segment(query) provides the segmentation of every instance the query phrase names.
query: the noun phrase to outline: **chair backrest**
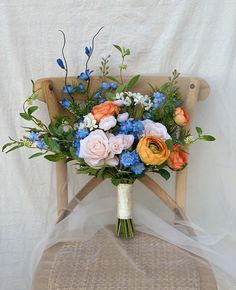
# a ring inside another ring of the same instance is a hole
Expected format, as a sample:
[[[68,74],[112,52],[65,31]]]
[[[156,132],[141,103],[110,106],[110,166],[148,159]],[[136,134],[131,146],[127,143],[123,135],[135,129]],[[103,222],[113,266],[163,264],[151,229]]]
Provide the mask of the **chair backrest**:
[[[49,114],[52,121],[55,116],[66,114],[66,110],[62,109],[59,103],[66,95],[62,92],[62,88],[64,85],[64,78],[59,77],[57,78],[47,78],[38,80],[35,84],[35,89],[40,89],[38,92],[38,99],[46,103],[48,108]],[[192,120],[195,107],[198,100],[203,100],[207,98],[210,90],[207,82],[200,78],[184,76],[178,78],[178,84],[179,90],[184,99],[184,105],[190,116]],[[58,214],[61,220],[65,215],[65,209],[73,210],[76,205],[75,200],[68,201],[67,178],[67,164],[59,160],[56,165],[57,191],[57,200]],[[179,208],[185,211],[186,201],[187,169],[188,168],[176,173],[175,201],[165,196],[157,194],[171,209],[175,209],[175,204]],[[131,91],[137,91],[144,94],[150,91],[149,83],[155,87],[159,87],[169,79],[165,76],[160,76],[145,76],[141,78],[136,86]],[[103,180],[94,178],[77,194],[77,198],[81,199],[99,184]],[[92,78],[91,89],[95,89],[98,88],[100,79],[96,76]],[[76,83],[79,81],[74,77],[68,77],[68,84]],[[154,190],[155,185],[145,184]],[[77,95],[77,99],[82,98]],[[130,78],[126,77],[125,80]]]

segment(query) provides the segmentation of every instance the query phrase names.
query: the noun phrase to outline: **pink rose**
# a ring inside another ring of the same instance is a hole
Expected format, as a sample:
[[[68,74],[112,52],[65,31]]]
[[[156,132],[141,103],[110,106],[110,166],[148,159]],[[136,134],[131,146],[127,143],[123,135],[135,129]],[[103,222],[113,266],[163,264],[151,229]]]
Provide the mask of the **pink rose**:
[[[80,141],[80,150],[79,157],[84,159],[85,162],[90,166],[94,168],[98,168],[103,166],[106,165],[114,166],[118,165],[118,161],[114,157],[114,153],[110,152],[109,147],[108,137],[106,135],[102,130],[97,129],[89,134],[87,137]]]
[[[156,123],[151,120],[147,120],[149,119],[142,121],[142,122],[144,126],[144,131],[143,136],[153,136],[158,137],[164,140],[171,139],[170,135],[168,134],[167,129],[164,125],[160,123]]]
[[[99,124],[99,128],[105,130],[103,131],[107,131],[114,127],[115,127],[117,122],[115,117],[113,116],[110,116],[106,117],[102,119],[101,120]]]
[[[122,122],[127,120],[129,116],[129,115],[126,111],[125,113],[119,114],[118,113],[117,120],[118,122]]]
[[[110,134],[109,139],[109,144],[111,152],[115,154],[119,154],[125,149],[127,149],[131,147],[134,141],[134,136],[132,135],[126,135],[120,134],[116,136]]]

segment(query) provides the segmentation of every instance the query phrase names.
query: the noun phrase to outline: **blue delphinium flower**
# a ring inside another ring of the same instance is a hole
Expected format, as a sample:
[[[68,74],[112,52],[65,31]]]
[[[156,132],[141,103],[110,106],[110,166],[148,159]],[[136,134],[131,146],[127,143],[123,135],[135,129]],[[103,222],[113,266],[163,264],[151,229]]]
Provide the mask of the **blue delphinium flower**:
[[[133,125],[132,121],[128,119],[128,120],[120,122],[119,124],[120,126],[119,132],[124,134],[128,134],[132,132],[133,132]]]
[[[154,99],[153,100],[153,107],[156,108],[157,108],[163,105],[163,103],[166,98],[166,96],[162,93],[158,92],[154,92],[153,95]]]
[[[126,168],[130,167],[133,163],[134,161],[134,157],[132,153],[128,151],[123,153],[120,156],[120,164],[124,166]]]
[[[100,91],[97,91],[93,96],[94,99],[98,99],[100,97],[101,93]]]
[[[28,137],[28,139],[32,141],[33,142],[34,142],[38,140],[39,133],[37,132],[31,131]]]
[[[110,84],[110,88],[115,89],[118,87],[117,83],[111,82]]]
[[[79,157],[80,149],[80,142],[78,147],[77,145],[76,152],[77,157]]]
[[[57,64],[63,69],[65,69],[64,63],[63,63],[62,59],[58,58],[57,60]]]
[[[42,150],[47,148],[46,144],[43,138],[39,139],[39,141],[36,141],[35,144],[38,148]]]
[[[78,77],[79,78],[86,81],[88,80],[93,71],[88,69],[86,71],[81,73]]]
[[[62,105],[62,108],[66,109],[70,106],[71,102],[71,101],[65,98],[61,101],[60,100],[61,107]]]
[[[100,85],[100,86],[103,90],[107,90],[110,89],[110,83],[108,82],[102,82]]]
[[[134,175],[139,175],[143,173],[145,169],[145,165],[141,162],[137,162],[139,163],[135,163],[131,166],[131,170],[136,174]]]
[[[138,134],[142,134],[144,130],[144,126],[142,122],[143,121],[138,120],[137,121],[133,121],[133,133]]]
[[[72,85],[68,85],[64,87],[63,88],[63,92],[67,94],[72,94],[75,90]]]
[[[87,128],[83,129],[78,129],[78,131],[76,133],[76,138],[81,139],[83,139],[89,135],[89,132]]]
[[[139,163],[140,162],[140,158],[137,152],[135,150],[131,153],[132,155],[134,164],[135,163]]]
[[[83,83],[81,83],[78,85],[78,89],[81,91],[84,91],[85,89],[85,87]]]
[[[85,53],[88,57],[89,56],[92,54],[92,47],[85,47]]]

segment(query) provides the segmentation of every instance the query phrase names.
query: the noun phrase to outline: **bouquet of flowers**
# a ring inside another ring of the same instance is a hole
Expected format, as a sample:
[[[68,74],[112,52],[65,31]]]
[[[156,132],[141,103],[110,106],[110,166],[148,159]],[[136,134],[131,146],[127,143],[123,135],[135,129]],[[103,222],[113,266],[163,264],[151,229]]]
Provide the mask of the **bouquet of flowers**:
[[[33,154],[30,158],[41,156],[50,161],[75,161],[78,174],[87,174],[104,178],[110,178],[112,183],[118,187],[118,219],[116,227],[116,235],[126,239],[134,236],[134,226],[132,220],[132,205],[131,198],[132,184],[146,173],[151,172],[159,174],[167,180],[171,176],[169,171],[179,171],[184,169],[188,160],[187,146],[199,140],[213,141],[215,137],[204,135],[201,128],[196,127],[197,137],[192,136],[188,128],[189,116],[182,104],[183,100],[178,90],[178,74],[175,69],[169,80],[160,87],[155,87],[150,84],[150,91],[146,96],[133,90],[141,75],[135,75],[128,82],[124,82],[123,73],[127,68],[126,59],[130,54],[130,50],[114,44],[115,49],[120,53],[121,61],[119,68],[119,77],[109,75],[109,63],[110,55],[102,59],[100,67],[100,83],[96,90],[91,90],[92,75],[93,71],[89,67],[89,62],[94,50],[94,41],[99,32],[93,37],[91,47],[86,47],[85,52],[87,59],[84,71],[79,74],[76,82],[68,84],[68,67],[64,52],[66,40],[62,31],[64,41],[62,51],[62,58],[57,59],[57,63],[61,69],[65,71],[65,84],[61,92],[66,96],[60,103],[62,107],[67,113],[56,118],[48,126],[35,116],[35,111],[39,108],[32,104],[38,95],[33,82],[33,94],[24,102],[23,111],[20,116],[26,120],[35,123],[30,127],[25,127],[26,133],[20,140],[10,138],[10,142],[3,146],[3,151],[9,152],[24,146],[39,151]]]

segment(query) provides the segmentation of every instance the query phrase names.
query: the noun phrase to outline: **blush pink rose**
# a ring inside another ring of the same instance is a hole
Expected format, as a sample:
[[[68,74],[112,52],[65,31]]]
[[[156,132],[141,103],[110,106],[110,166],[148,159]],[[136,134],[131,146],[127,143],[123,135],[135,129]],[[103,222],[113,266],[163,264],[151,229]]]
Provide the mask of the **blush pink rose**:
[[[118,162],[114,156],[114,153],[110,152],[108,138],[106,134],[101,130],[97,129],[89,134],[87,137],[80,141],[80,150],[79,157],[83,159],[90,166],[94,168],[98,168],[103,166],[106,165],[115,166],[119,163]]]
[[[101,120],[99,124],[99,128],[105,130],[103,131],[107,131],[116,126],[117,122],[116,118],[113,116],[109,116],[107,117],[106,117],[102,119]]]
[[[111,152],[112,152],[115,154],[119,154],[125,149],[129,149],[132,145],[134,141],[134,136],[132,135],[128,135],[120,134],[116,136],[115,136],[112,134],[110,134],[109,137],[109,144]]]
[[[129,116],[129,115],[126,111],[125,113],[119,114],[118,113],[117,120],[118,122],[122,122],[127,120]]]
[[[170,135],[168,134],[167,129],[164,125],[160,123],[156,123],[151,120],[147,120],[149,119],[142,121],[142,122],[144,126],[144,131],[143,136],[147,137],[148,136],[153,136],[161,138],[163,140],[171,139]]]
[[[116,136],[115,136],[112,134],[110,134],[109,137],[109,145],[111,152],[115,154],[119,154],[125,149],[129,149],[132,145],[134,141],[134,136],[132,135],[128,135],[120,134]]]

